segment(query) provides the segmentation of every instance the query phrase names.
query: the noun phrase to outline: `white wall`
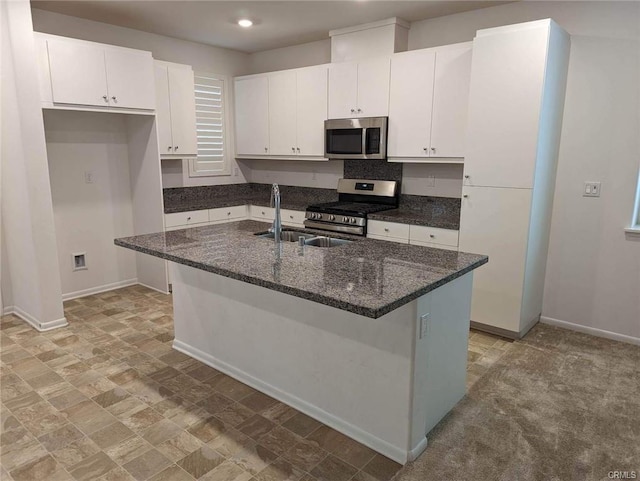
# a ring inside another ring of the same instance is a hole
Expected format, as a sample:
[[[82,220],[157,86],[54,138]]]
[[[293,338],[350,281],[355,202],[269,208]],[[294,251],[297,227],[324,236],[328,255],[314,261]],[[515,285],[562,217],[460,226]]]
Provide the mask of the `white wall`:
[[[2,268],[3,301],[5,309],[15,312],[38,328],[45,329],[66,324],[62,306],[48,168],[37,77],[35,47],[32,34],[30,9],[27,0],[0,3],[1,61],[1,144],[0,157],[2,165],[2,238],[3,243]]]
[[[331,62],[331,42],[328,37],[327,39],[314,42],[258,52],[250,54],[249,59],[249,67],[250,73],[259,73],[324,64]]]
[[[249,54],[233,50],[206,45],[136,30],[88,20],[32,8],[33,20],[33,27],[35,31],[132,48],[151,51],[155,59],[191,65],[196,70],[224,75],[230,77],[250,73],[250,61]],[[187,161],[162,161],[164,187],[175,187],[199,185],[212,185],[236,183],[242,183],[246,181],[235,161],[231,158],[231,176],[226,176],[189,178]],[[229,123],[233,126],[233,114]]]
[[[133,235],[132,199],[129,166],[127,130],[124,115],[114,114],[58,111],[45,111],[44,118],[58,252],[59,266],[63,294],[67,296],[77,292],[136,279],[136,265],[134,252],[117,247],[113,243],[114,238]],[[86,252],[87,270],[73,271],[72,253]],[[94,176],[94,183],[85,183],[85,175],[88,171]]]

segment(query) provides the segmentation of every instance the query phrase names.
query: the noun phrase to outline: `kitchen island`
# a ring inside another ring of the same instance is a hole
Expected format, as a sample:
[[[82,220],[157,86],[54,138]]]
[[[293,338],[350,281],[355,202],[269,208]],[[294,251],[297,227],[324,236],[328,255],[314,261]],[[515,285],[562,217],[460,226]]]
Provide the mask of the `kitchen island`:
[[[319,420],[400,463],[413,459],[426,448],[426,435],[465,394],[467,344],[473,270],[489,260],[484,256],[354,237],[351,242],[329,248],[286,242],[276,246],[273,240],[254,235],[265,232],[270,224],[250,220],[119,239],[115,244],[170,261],[174,302],[175,348]]]

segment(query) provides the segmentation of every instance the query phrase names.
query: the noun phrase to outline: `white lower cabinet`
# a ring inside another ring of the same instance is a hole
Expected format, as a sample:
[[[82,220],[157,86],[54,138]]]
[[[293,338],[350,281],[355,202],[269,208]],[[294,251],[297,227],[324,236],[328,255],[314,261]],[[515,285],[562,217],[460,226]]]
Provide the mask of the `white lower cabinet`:
[[[249,209],[250,219],[254,220],[265,221],[273,221],[275,214],[275,210],[274,208],[251,205]]]
[[[180,228],[190,227],[196,224],[208,223],[209,219],[209,215],[208,210],[200,210],[194,211],[165,214],[165,228],[181,227]]]
[[[296,227],[304,227],[305,213],[304,211],[298,211],[286,209],[281,209],[281,216],[282,224],[284,225]]]
[[[221,208],[209,209],[209,224],[218,224],[227,222],[240,220],[247,219],[248,208],[245,204],[240,206],[236,206]]]
[[[519,333],[525,278],[525,262],[527,255],[530,219],[528,214],[531,210],[532,193],[531,189],[477,187],[464,186],[461,210],[460,251],[489,255],[489,262],[474,272],[474,281],[471,317],[473,321],[503,329],[515,333]]]
[[[458,242],[459,232],[456,230],[436,228],[426,226],[412,225],[411,224],[409,232],[409,242],[412,244],[451,250],[458,250]]]
[[[382,240],[388,240],[401,243],[409,243],[409,225],[405,224],[381,221],[369,220],[367,223],[367,237]]]

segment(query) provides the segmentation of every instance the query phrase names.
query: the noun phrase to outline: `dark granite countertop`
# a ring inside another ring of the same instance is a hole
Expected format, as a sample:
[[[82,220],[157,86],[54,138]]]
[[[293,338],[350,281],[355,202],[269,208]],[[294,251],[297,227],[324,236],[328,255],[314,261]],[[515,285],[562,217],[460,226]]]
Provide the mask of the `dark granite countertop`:
[[[485,256],[363,238],[350,237],[355,241],[344,245],[328,248],[308,246],[301,247],[296,243],[282,242],[280,254],[276,253],[273,240],[257,237],[253,233],[266,231],[270,224],[249,220],[117,239],[114,244],[168,260],[369,317],[378,318],[438,287],[488,262]]]
[[[232,184],[230,185],[164,189],[164,197],[165,213],[173,213],[226,207],[249,204],[268,207],[270,199],[270,186],[266,184]],[[458,230],[460,218],[460,199],[409,195],[401,195],[399,208],[368,215],[370,219],[375,220],[394,222],[448,229]],[[303,211],[311,204],[337,201],[338,197],[335,190],[328,189],[288,186],[281,186],[281,208]]]

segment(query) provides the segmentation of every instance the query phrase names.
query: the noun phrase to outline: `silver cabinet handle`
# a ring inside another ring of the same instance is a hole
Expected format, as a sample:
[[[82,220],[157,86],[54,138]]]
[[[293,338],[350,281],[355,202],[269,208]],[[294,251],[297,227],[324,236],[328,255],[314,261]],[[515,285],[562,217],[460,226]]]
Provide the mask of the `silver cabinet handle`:
[[[431,237],[429,238],[433,238],[431,239],[435,238],[435,235],[433,234],[428,235]]]
[[[231,212],[227,212],[227,215],[230,216],[231,214]]]
[[[295,153],[295,147],[290,148],[293,150],[291,151]]]
[[[265,212],[263,211],[260,213],[263,215],[265,215]]]
[[[464,175],[465,180],[466,179],[469,179],[470,177],[470,175],[466,174],[468,175]]]
[[[187,216],[187,221],[190,221],[191,220],[191,216],[189,216],[188,218]]]
[[[300,149],[301,148],[297,147],[297,152],[300,153]]]
[[[174,148],[175,152],[176,151],[178,150],[178,146],[176,145]]]
[[[355,113],[355,109],[351,109],[351,113]]]
[[[384,228],[384,230],[385,232],[389,232],[389,228]]]
[[[108,97],[107,95],[103,95],[102,97],[106,103],[107,101],[108,103]]]
[[[359,107],[357,110],[358,113],[361,113],[362,111]]]
[[[424,147],[423,150],[426,154],[428,152],[428,148],[426,147]]]
[[[265,153],[269,152],[268,151],[268,149],[266,146],[264,149]]]
[[[289,219],[293,219],[294,218],[293,215],[288,216],[291,218]]]
[[[468,198],[468,196],[469,195],[465,194],[464,193],[463,198]]]
[[[436,148],[433,148],[432,146],[431,150],[434,154],[436,152]]]
[[[168,146],[168,151],[171,151],[172,147],[173,146]]]
[[[117,98],[116,96],[112,96],[111,98],[116,104],[117,102]]]

